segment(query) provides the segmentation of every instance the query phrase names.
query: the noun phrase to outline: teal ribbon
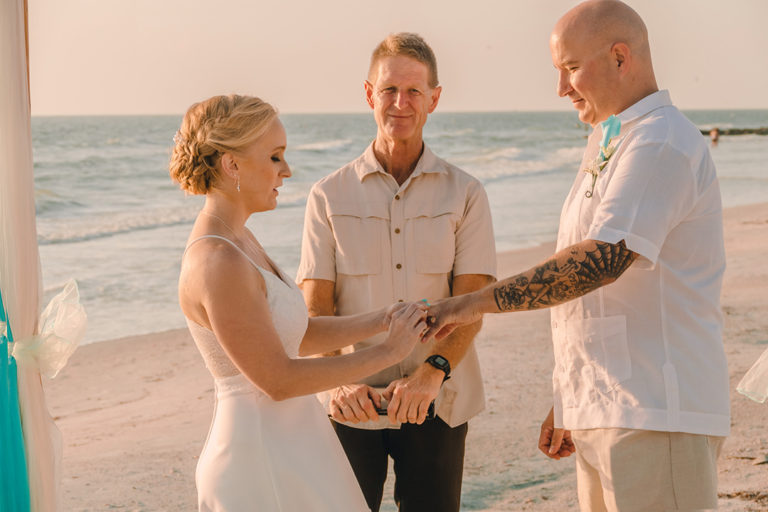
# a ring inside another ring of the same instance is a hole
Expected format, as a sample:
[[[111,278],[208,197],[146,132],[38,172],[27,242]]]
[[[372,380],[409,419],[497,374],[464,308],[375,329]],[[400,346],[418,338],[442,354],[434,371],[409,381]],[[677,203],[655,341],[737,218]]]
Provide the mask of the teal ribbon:
[[[19,406],[16,361],[11,355],[13,336],[0,291],[0,387],[0,457],[0,511],[30,512],[30,494]]]
[[[600,146],[600,152],[601,156],[605,161],[606,157],[603,151],[610,143],[611,139],[619,135],[620,131],[621,123],[620,119],[613,114],[600,124],[603,132],[603,135]]]

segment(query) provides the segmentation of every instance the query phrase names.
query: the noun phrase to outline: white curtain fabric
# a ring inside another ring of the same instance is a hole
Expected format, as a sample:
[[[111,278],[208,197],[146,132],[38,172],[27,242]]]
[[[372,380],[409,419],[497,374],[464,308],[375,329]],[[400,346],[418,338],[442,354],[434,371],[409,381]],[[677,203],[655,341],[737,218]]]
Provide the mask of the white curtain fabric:
[[[0,0],[0,283],[14,337],[18,340],[30,337],[36,332],[40,306],[41,286],[35,215],[32,153],[25,39],[24,0]],[[38,370],[19,365],[18,372],[19,397],[30,486],[32,511],[48,512],[60,510],[59,492],[61,451],[61,436],[48,412]]]

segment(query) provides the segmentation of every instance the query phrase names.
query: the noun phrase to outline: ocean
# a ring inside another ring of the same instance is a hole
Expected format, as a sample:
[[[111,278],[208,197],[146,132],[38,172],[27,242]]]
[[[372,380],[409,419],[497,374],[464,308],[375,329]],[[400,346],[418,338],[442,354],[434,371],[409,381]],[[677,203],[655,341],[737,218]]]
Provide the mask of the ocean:
[[[171,329],[185,326],[177,301],[176,283],[185,240],[204,198],[184,195],[170,179],[167,170],[173,135],[181,122],[181,116],[102,117],[34,117],[32,123],[38,235],[46,300],[70,278],[76,278],[89,320],[85,343]],[[508,113],[434,113],[424,129],[424,138],[436,154],[469,172],[483,182],[490,200],[498,251],[532,246],[555,239],[560,208],[579,165],[588,130],[572,112],[512,112]],[[371,114],[281,114],[288,136],[287,160],[294,174],[282,187],[276,210],[251,216],[248,225],[270,254],[290,275],[297,270],[306,196],[313,183],[359,155],[375,136],[376,127]],[[720,179],[725,207],[768,201],[768,137],[756,135],[724,136],[712,150]],[[692,111],[685,113],[700,129],[768,127],[768,110]]]

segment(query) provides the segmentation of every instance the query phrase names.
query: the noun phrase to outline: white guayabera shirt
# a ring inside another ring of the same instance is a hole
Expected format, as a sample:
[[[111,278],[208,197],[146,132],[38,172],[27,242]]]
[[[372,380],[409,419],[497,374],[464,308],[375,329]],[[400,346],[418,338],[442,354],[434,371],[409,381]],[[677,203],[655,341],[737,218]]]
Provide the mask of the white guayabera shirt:
[[[551,315],[555,357],[554,384],[556,425],[570,429],[625,428],[726,436],[730,426],[728,374],[722,339],[722,318],[719,300],[725,261],[719,186],[706,139],[671,103],[668,91],[660,91],[646,97],[617,116],[622,121],[616,152],[596,181],[593,197],[585,197],[593,177],[580,171],[561,212],[557,250],[590,238],[614,244],[622,240],[640,257],[616,282],[553,309]],[[595,158],[601,136],[599,128],[591,134],[584,155],[583,166]]]

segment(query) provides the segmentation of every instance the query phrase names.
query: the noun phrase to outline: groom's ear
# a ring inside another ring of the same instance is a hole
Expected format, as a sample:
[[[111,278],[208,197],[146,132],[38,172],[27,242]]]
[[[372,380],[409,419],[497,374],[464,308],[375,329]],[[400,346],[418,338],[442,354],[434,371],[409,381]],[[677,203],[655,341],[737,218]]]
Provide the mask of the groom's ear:
[[[611,56],[620,75],[625,75],[628,71],[631,58],[631,51],[628,45],[622,42],[616,42],[611,48]]]

